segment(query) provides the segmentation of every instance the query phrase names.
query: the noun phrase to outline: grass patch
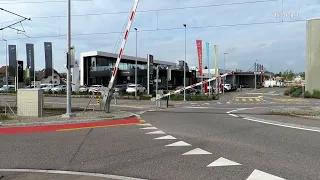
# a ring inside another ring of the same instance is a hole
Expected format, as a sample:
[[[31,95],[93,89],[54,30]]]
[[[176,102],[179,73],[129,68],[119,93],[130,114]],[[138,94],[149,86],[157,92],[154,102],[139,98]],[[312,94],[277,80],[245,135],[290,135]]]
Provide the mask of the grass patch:
[[[9,116],[5,115],[0,115],[0,120],[10,120],[11,118]]]

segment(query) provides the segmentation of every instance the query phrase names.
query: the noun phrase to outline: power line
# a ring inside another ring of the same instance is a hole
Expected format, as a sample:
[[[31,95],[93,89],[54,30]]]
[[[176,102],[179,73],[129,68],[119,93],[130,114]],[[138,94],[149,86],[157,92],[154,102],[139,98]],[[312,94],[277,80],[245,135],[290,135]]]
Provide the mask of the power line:
[[[152,12],[169,11],[180,10],[189,9],[206,8],[224,6],[238,5],[251,4],[258,3],[271,2],[275,2],[280,0],[257,0],[255,1],[239,2],[235,3],[231,3],[215,4],[208,5],[192,6],[183,7],[169,8],[156,9],[144,10],[136,11],[139,12]],[[86,16],[95,16],[106,15],[123,14],[127,14],[132,12],[106,12],[104,13],[96,13],[78,14],[72,15],[73,17]],[[66,17],[66,15],[57,15],[55,16],[43,16],[31,17],[34,18],[55,18]]]
[[[211,28],[221,28],[226,27],[245,26],[259,25],[272,24],[282,24],[286,23],[303,22],[308,21],[306,20],[294,20],[290,21],[273,21],[261,22],[251,23],[231,24],[219,25],[199,26],[190,26],[186,28],[188,29],[192,29]],[[72,36],[85,36],[102,35],[115,34],[124,33],[122,32],[117,31],[113,32],[102,32],[90,33],[72,34]],[[62,35],[55,35],[41,36],[37,36],[25,38],[21,38],[7,39],[8,41],[15,40],[31,39],[44,38],[54,38],[65,37],[66,35],[64,34]],[[170,28],[152,29],[138,30],[138,32],[146,32],[165,31],[184,30],[184,28],[178,27],[176,28]],[[135,31],[130,31],[133,32]]]
[[[36,4],[51,3],[65,3],[68,1],[64,0],[48,0],[44,1],[28,1],[22,2],[24,1],[12,2],[13,1],[9,2],[0,2],[0,4]],[[82,2],[91,1],[93,0],[73,0],[71,1],[76,1],[80,2],[78,1]]]

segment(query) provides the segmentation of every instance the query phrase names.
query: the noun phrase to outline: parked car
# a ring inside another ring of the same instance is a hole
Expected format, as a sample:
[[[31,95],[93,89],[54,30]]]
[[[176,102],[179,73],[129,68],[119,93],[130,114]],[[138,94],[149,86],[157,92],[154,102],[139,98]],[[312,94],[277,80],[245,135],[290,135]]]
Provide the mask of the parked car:
[[[233,89],[232,88],[231,84],[223,84],[223,86],[225,91],[229,91]]]
[[[81,86],[79,88],[79,92],[88,92],[90,87],[86,85]]]
[[[127,85],[125,84],[119,84],[115,86],[114,91],[117,92],[125,92],[127,88]]]
[[[66,91],[66,87],[67,89],[66,85],[59,85],[51,89],[51,91],[56,92]]]
[[[40,84],[40,88],[45,92],[48,92],[53,88],[59,85],[49,84],[42,84],[41,86]]]
[[[137,93],[141,92],[145,92],[146,90],[146,88],[139,84],[138,83],[136,88],[136,85],[134,84],[132,84],[128,86],[126,90],[127,93],[134,93],[136,90],[137,89]]]
[[[6,87],[8,86],[4,86],[1,88],[0,89],[1,92],[10,91],[14,91],[15,90],[15,86],[10,86]]]
[[[89,92],[100,92],[102,89],[103,88],[105,87],[102,85],[92,85],[89,89],[88,93]]]

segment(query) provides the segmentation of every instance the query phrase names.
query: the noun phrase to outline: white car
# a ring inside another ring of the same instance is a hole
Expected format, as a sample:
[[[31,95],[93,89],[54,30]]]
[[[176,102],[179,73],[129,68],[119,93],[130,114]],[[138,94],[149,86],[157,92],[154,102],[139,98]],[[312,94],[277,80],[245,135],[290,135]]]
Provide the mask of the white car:
[[[89,87],[88,87],[84,85],[82,86],[80,86],[79,89],[80,92],[88,92],[89,91]]]
[[[101,91],[104,87],[103,85],[93,85],[89,88],[89,92],[97,92]]]
[[[44,92],[48,92],[49,91],[53,88],[59,85],[50,84],[46,84],[44,85],[40,85],[40,87]]]
[[[128,86],[126,90],[127,93],[134,93],[136,90],[137,88],[137,93],[141,92],[145,92],[146,90],[146,88],[139,84],[138,83],[136,88],[135,84],[132,84]]]
[[[66,87],[67,89],[66,85],[59,85],[55,87],[50,90],[54,92],[66,91]]]
[[[231,84],[223,84],[225,90],[230,91],[232,88]]]

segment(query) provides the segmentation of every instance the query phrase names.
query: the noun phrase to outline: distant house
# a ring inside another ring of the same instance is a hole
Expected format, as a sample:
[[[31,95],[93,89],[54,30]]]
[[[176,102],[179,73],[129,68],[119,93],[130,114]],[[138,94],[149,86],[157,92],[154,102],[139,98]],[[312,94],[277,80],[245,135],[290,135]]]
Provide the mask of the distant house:
[[[1,68],[0,66],[0,86],[4,85],[5,84],[6,84],[5,80],[6,74],[6,66],[2,66]],[[10,85],[15,83],[14,80],[14,78],[12,77],[8,77],[8,84]]]
[[[36,85],[45,84],[61,84],[62,81],[61,80],[62,76],[55,70],[53,70],[53,77],[52,79],[52,74],[51,72],[49,76],[48,69],[46,72],[46,69],[43,69],[43,70],[36,72]],[[33,85],[33,82],[32,83]]]

